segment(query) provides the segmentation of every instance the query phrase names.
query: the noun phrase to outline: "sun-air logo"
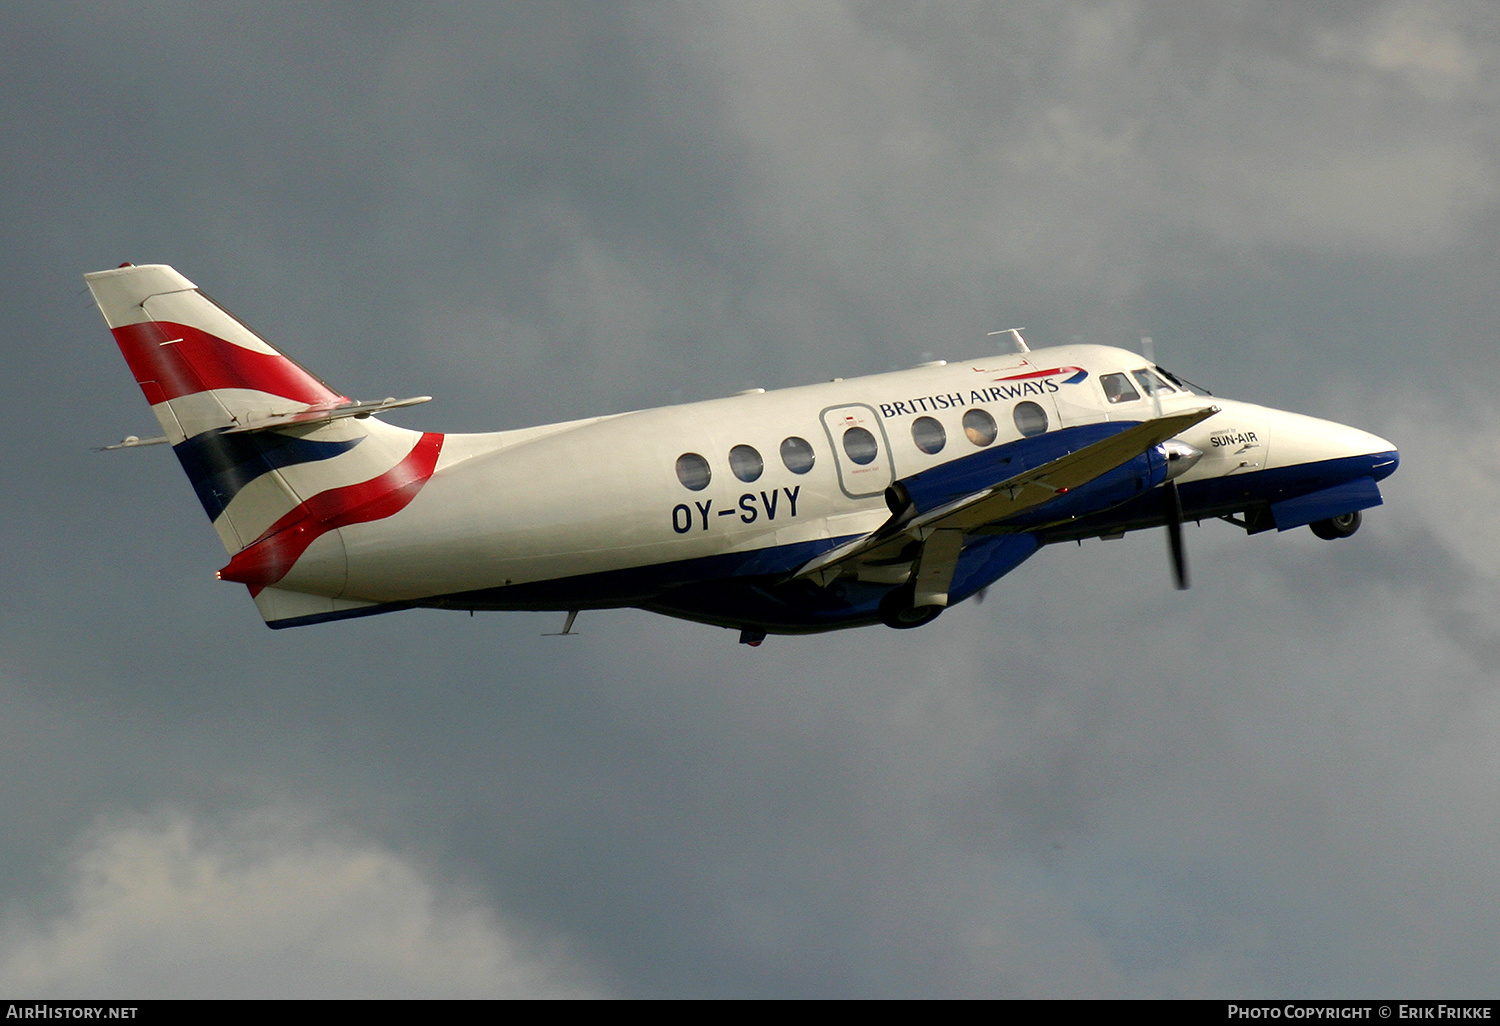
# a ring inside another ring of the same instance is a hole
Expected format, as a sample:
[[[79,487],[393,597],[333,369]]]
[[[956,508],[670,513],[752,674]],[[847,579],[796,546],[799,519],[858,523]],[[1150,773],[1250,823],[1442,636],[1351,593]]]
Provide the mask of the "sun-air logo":
[[[1063,384],[1078,384],[1087,378],[1088,372],[1081,367],[1069,366],[1028,372],[995,379],[997,385],[878,404],[883,417],[890,418],[948,409],[1050,394],[1059,391]]]

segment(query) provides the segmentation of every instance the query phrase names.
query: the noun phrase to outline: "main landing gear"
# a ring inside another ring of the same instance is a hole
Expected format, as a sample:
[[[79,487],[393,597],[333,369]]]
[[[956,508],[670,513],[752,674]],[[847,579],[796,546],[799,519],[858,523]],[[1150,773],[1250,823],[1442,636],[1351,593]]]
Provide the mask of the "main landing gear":
[[[1332,540],[1352,536],[1359,528],[1362,522],[1362,514],[1358,511],[1353,512],[1314,522],[1309,525],[1314,534],[1318,537],[1325,540]]]
[[[913,606],[914,592],[914,583],[909,583],[892,589],[880,602],[878,611],[881,622],[894,629],[912,629],[930,622],[942,613],[945,607],[933,605]]]

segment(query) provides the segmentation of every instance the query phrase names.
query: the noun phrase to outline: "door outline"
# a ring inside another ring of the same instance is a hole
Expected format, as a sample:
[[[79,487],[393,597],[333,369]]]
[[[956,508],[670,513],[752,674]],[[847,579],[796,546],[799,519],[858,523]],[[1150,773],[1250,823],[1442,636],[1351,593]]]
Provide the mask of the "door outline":
[[[883,422],[873,407],[863,403],[849,403],[826,408],[820,412],[820,419],[829,442],[838,475],[840,489],[849,499],[860,499],[882,494],[895,477],[890,443],[885,431]],[[877,441],[877,457],[867,465],[853,463],[842,445],[843,434],[850,428],[856,426],[868,429]]]

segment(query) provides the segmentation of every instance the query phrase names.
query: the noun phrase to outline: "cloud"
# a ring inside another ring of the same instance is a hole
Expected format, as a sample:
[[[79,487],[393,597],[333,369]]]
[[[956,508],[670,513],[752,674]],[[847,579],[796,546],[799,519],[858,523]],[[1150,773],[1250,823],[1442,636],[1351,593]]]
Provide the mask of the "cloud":
[[[1376,70],[1403,76],[1413,88],[1435,99],[1451,99],[1474,88],[1479,83],[1482,61],[1452,22],[1460,9],[1446,3],[1411,2],[1404,0],[1378,8],[1368,19],[1344,32],[1331,31],[1318,38],[1319,49],[1323,55],[1343,58]]]
[[[7,923],[0,944],[0,990],[41,996],[222,997],[586,997],[601,993],[556,945],[543,945],[502,923],[480,900],[431,883],[423,867],[379,845],[347,836],[296,813],[268,807],[254,813],[207,819],[166,811],[90,830],[69,862],[63,908],[47,918]]]
[[[149,3],[85,19],[48,5],[11,13],[29,47],[5,68],[20,208],[2,230],[26,259],[6,282],[18,341],[5,388],[18,425],[6,518],[4,652],[5,819],[0,986],[55,993],[479,995],[599,992],[572,943],[623,993],[767,995],[1349,993],[1396,985],[1443,994],[1488,983],[1500,916],[1494,876],[1500,570],[1495,402],[1479,385],[1495,367],[1495,18],[1482,3],[1084,2],[1032,5],[891,3],[324,7],[259,15]],[[361,395],[436,393],[400,423],[476,431],[875,370],[903,360],[978,352],[987,329],[1025,323],[1034,343],[1156,335],[1164,361],[1230,396],[1349,421],[1393,439],[1406,458],[1355,540],[1242,534],[1217,522],[1190,531],[1196,590],[1171,591],[1160,533],[1050,550],[921,632],[869,630],[738,647],[733,634],[624,611],[586,614],[578,640],[536,639],[561,616],[404,614],[271,634],[240,591],[210,581],[222,556],[169,455],[157,449],[104,460],[83,450],[150,420],[76,276],[126,257],[170,260],[308,365]],[[38,851],[72,840],[51,905],[37,898]],[[337,826],[269,804],[282,795],[339,813]],[[162,808],[193,808],[81,826],[100,809]]]
[[[723,126],[740,134],[768,198],[763,217],[793,239],[815,227],[830,246],[818,255],[820,273],[847,288],[884,271],[952,278],[975,261],[1006,280],[1035,275],[1126,299],[1162,268],[1188,269],[1206,248],[1288,247],[1325,253],[1424,254],[1454,240],[1500,194],[1479,78],[1493,35],[1466,41],[1483,16],[1460,6],[1388,4],[1366,21],[1339,23],[1320,10],[1278,13],[1274,33],[1241,8],[1118,1],[1030,10],[940,5],[906,17],[886,4],[823,5],[811,10],[764,5],[720,19],[690,19],[687,50],[713,54]]]

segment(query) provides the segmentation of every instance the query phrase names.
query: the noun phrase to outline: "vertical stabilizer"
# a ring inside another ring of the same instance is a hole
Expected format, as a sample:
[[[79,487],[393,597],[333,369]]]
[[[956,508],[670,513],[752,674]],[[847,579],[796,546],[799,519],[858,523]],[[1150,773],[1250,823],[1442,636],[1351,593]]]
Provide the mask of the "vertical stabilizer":
[[[166,265],[125,266],[84,275],[125,359],[232,559],[219,576],[246,584],[255,597],[268,590],[320,597],[318,604],[287,598],[260,602],[267,619],[304,619],[366,604],[342,597],[347,568],[340,528],[393,516],[406,506],[435,471],[444,435],[406,430],[383,423],[369,414],[422,399],[357,404],[296,363],[208,298],[187,278]]]
[[[196,285],[168,265],[126,266],[84,276],[133,374],[170,442],[174,445],[209,430],[235,427],[243,420],[290,409],[333,407],[350,401],[284,355],[197,290]]]

